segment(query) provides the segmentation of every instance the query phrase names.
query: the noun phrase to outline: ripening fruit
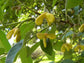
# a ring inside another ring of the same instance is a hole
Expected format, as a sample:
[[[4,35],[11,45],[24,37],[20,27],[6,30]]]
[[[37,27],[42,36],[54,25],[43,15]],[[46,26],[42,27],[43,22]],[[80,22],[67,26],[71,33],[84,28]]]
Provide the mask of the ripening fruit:
[[[20,31],[20,29],[18,28],[14,28],[8,32],[6,37],[8,38],[6,39],[10,39],[14,33],[14,38],[16,35],[16,42],[19,42],[21,38]]]
[[[47,38],[51,39],[55,39],[57,37],[53,34],[43,33],[38,33],[36,34],[39,39],[43,39],[43,44],[45,48],[47,47],[46,40]]]
[[[37,17],[35,21],[36,25],[41,25],[42,24],[45,17],[46,12],[44,13],[43,13],[39,16]]]
[[[74,49],[74,51],[79,51],[79,49],[84,50],[84,45],[77,45]]]
[[[54,34],[47,34],[46,36],[51,39],[55,39],[56,37],[56,35]]]
[[[84,32],[84,24],[82,24],[79,28],[79,32]]]
[[[16,36],[16,42],[19,42],[21,38],[21,36],[19,32]]]
[[[54,15],[50,13],[46,13],[46,18],[49,26],[50,25],[55,21],[55,19]]]
[[[81,49],[84,50],[84,45],[81,45]]]
[[[79,51],[77,50],[81,49],[81,45],[77,45],[74,49],[74,51]]]
[[[65,49],[63,45],[61,48],[62,53],[63,52],[65,52]]]
[[[43,39],[45,36],[45,34],[43,33],[38,33],[36,34],[39,39]]]
[[[7,39],[10,39],[12,36],[14,32],[15,31],[11,30],[7,33],[7,36],[6,34]]]
[[[46,19],[49,26],[50,25],[55,21],[55,19],[54,15],[50,13],[45,12],[43,13],[39,16],[37,17],[35,21],[36,25],[41,25],[42,24],[44,19]]]
[[[72,47],[72,46],[73,45],[69,44],[66,43],[62,45],[61,50],[63,52],[68,51],[73,48]]]
[[[14,28],[8,32],[6,36],[8,40],[9,39],[12,37],[12,36],[14,32],[15,28]]]
[[[45,48],[47,47],[46,40],[46,38],[43,38],[43,44]]]
[[[14,34],[14,38],[19,32],[20,34],[20,29],[19,28],[15,28]]]

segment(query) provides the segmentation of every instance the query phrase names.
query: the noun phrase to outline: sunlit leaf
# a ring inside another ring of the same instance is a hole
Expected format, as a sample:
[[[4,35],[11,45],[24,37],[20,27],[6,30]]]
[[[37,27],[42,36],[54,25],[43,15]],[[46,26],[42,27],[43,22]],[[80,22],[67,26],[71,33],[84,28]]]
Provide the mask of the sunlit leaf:
[[[52,55],[47,54],[45,55],[49,58],[47,59],[54,61],[55,59],[55,53],[56,52],[52,51]]]
[[[61,47],[63,43],[64,42],[55,42],[57,43],[53,44],[53,48],[58,51],[61,51]]]
[[[5,51],[5,49],[4,48],[0,48],[0,55],[4,53]]]
[[[0,30],[0,48],[4,48],[7,53],[11,47],[8,41],[4,32]]]
[[[56,4],[57,0],[53,0],[53,2],[52,6],[54,6]]]
[[[24,63],[33,63],[32,60],[30,52],[31,52],[30,48],[28,46],[24,46],[26,47],[23,47],[20,53],[20,56],[22,63],[26,62]]]
[[[0,63],[5,63],[5,61],[6,57],[4,57],[0,59]]]
[[[34,52],[35,49],[36,51],[36,49],[40,44],[40,42],[37,43],[31,47],[31,52]]]
[[[34,22],[31,22],[27,24],[23,24],[20,28],[21,32],[21,38],[23,39],[28,31],[32,30],[35,24]]]
[[[69,59],[66,59],[61,62],[62,63],[76,63],[74,62],[73,61]]]

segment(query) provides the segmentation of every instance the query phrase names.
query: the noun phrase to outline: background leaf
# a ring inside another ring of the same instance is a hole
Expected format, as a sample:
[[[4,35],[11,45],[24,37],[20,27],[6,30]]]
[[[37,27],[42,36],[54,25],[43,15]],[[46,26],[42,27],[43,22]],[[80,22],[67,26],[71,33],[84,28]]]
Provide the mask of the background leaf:
[[[20,28],[21,32],[21,38],[23,39],[25,36],[27,32],[32,30],[35,24],[34,22],[31,22],[27,24],[23,24]]]
[[[74,32],[70,30],[71,31],[69,31],[65,34],[64,35],[62,38],[62,40],[67,37],[72,35],[73,33],[74,35]]]
[[[5,49],[4,48],[0,48],[0,55],[4,53],[5,51]]]
[[[54,61],[55,59],[55,53],[56,52],[52,51],[52,55],[47,54],[45,55],[49,58],[47,59]]]
[[[23,43],[23,40],[19,42],[11,48],[8,54],[6,59],[6,63],[13,63],[14,59],[16,55],[22,47]]]
[[[33,51],[37,49],[36,48],[40,45],[40,42],[37,42],[36,44],[31,47],[31,52],[35,52]]]
[[[22,63],[26,62],[24,63],[33,63],[30,52],[31,52],[30,48],[28,46],[24,46],[26,47],[23,47],[20,53],[20,56]]]
[[[4,48],[7,53],[11,47],[8,41],[4,32],[0,30],[0,48]]]
[[[53,48],[57,51],[61,51],[61,47],[63,43],[64,42],[59,41],[61,42],[55,42],[57,43],[53,44]]]
[[[45,48],[43,44],[43,40],[40,40],[40,45],[43,51],[48,54],[51,55],[52,55],[53,50],[52,45],[49,39],[46,39],[46,41],[47,47]]]
[[[50,28],[52,29],[47,33],[55,33],[56,29],[56,25],[54,25]]]
[[[76,6],[81,4],[82,2],[83,4],[83,0],[67,0],[66,7],[67,8],[72,8]]]
[[[61,62],[62,63],[76,63],[74,62],[73,61],[69,59],[66,59]]]
[[[57,0],[53,0],[53,2],[52,6],[54,6],[56,4]]]

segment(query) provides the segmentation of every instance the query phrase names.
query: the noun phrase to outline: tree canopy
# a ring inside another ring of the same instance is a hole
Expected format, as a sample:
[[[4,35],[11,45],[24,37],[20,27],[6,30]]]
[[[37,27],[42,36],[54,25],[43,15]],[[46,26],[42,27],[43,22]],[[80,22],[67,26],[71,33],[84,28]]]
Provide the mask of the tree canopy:
[[[0,0],[0,63],[14,63],[18,60],[20,59],[21,61],[21,63],[43,63],[43,61],[46,62],[46,59],[48,63],[83,63],[84,61],[84,21],[84,0]],[[9,42],[10,39],[12,39],[13,41],[13,42],[12,46],[11,43],[12,41]],[[12,38],[14,37],[15,38],[14,40]]]

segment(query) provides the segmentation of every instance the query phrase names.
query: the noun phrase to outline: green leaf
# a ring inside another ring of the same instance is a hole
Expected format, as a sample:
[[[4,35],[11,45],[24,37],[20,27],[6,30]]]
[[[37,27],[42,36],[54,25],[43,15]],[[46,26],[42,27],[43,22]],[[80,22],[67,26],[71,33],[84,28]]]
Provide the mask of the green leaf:
[[[6,59],[6,63],[13,63],[14,59],[16,55],[22,47],[23,43],[23,40],[19,42],[11,48],[8,54]]]
[[[4,53],[5,51],[5,49],[4,48],[0,48],[0,55]]]
[[[84,50],[81,54],[81,57],[84,57]]]
[[[61,51],[61,47],[63,43],[64,42],[56,42],[53,46],[54,49],[58,51]]]
[[[9,51],[11,47],[8,41],[4,32],[0,30],[0,48],[4,48],[7,53]]]
[[[47,33],[55,33],[56,29],[56,25],[54,25],[50,28],[52,29]]]
[[[47,59],[54,61],[55,59],[55,53],[56,52],[52,51],[52,55],[47,54],[45,55],[49,58]]]
[[[70,31],[66,33],[66,37],[72,35],[73,33],[73,31]]]
[[[74,6],[74,11],[75,11],[74,15],[78,15],[79,11],[79,8],[81,7],[77,6],[75,8]]]
[[[43,44],[43,40],[40,40],[40,45],[42,50],[46,53],[50,55],[52,55],[53,50],[52,45],[49,39],[46,39],[46,41],[47,47],[45,48]]]
[[[72,8],[81,4],[82,2],[83,4],[83,0],[67,0],[66,7],[67,9]]]
[[[40,42],[37,43],[31,47],[31,52],[34,52],[35,49],[36,51],[36,49],[40,44]]]
[[[65,51],[64,54],[64,59],[72,59],[72,50],[68,51]]]
[[[62,63],[76,63],[74,62],[73,61],[69,59],[66,59],[61,62]]]
[[[57,0],[53,0],[53,2],[52,6],[54,7],[55,3],[56,5]]]
[[[23,39],[25,37],[26,33],[33,29],[33,28],[35,24],[34,22],[31,22],[27,24],[23,24],[20,28],[21,32],[21,38]]]
[[[72,35],[73,33],[74,35],[74,32],[70,30],[70,31],[67,32],[62,38],[62,40],[67,37]]]
[[[5,61],[6,57],[4,57],[0,59],[0,63],[5,63]]]
[[[20,56],[22,63],[26,62],[24,63],[33,63],[30,52],[31,52],[30,48],[27,46],[26,46],[22,48],[20,54]]]
[[[3,11],[0,5],[0,20],[4,19],[3,18]]]

